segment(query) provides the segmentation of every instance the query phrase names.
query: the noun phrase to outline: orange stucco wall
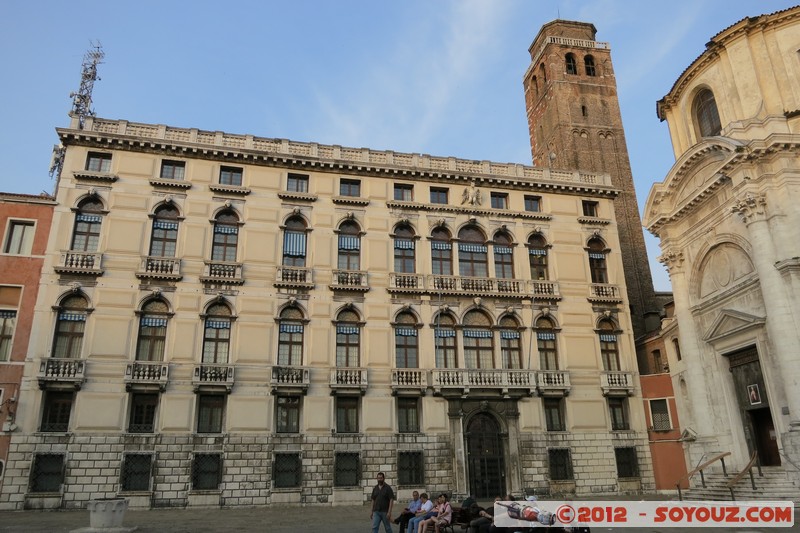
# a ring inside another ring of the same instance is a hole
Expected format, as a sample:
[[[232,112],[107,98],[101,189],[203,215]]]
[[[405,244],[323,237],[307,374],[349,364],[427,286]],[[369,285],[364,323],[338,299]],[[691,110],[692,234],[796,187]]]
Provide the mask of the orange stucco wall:
[[[676,489],[676,484],[680,479],[682,488],[688,488],[688,482],[685,478],[687,471],[682,443],[678,441],[681,435],[680,422],[678,416],[671,377],[668,373],[641,375],[642,394],[647,425],[648,429],[653,427],[650,410],[649,399],[666,399],[670,414],[672,429],[665,431],[648,430],[650,450],[652,455],[656,490]]]

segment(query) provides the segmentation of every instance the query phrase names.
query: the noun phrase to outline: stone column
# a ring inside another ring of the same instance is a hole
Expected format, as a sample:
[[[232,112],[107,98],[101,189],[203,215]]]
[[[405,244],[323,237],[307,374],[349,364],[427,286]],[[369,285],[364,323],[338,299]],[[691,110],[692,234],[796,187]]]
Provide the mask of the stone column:
[[[751,258],[756,268],[764,301],[767,306],[767,315],[766,328],[774,353],[770,354],[774,359],[780,372],[789,413],[789,431],[800,431],[800,348],[800,338],[798,334],[798,324],[793,312],[790,291],[775,266],[778,258],[770,229],[766,195],[762,193],[755,194],[748,192],[741,196],[731,209],[733,213],[739,214],[748,229],[752,251]],[[775,405],[776,410],[782,407]]]
[[[519,418],[518,400],[512,400],[506,402],[504,415],[507,423],[507,445],[508,455],[505,469],[509,474],[507,481],[507,490],[514,494],[518,494],[522,492],[522,469],[520,459],[519,447],[520,443]]]
[[[466,495],[469,493],[468,486],[468,481],[466,475],[466,454],[464,438],[463,421],[464,414],[459,401],[449,401],[448,410],[448,415],[450,424],[450,437],[453,444],[454,455],[453,458],[453,497]]]

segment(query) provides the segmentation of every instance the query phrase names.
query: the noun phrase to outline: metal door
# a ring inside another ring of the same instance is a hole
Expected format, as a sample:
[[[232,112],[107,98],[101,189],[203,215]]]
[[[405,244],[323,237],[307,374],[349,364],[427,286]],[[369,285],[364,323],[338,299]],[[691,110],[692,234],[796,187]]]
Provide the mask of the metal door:
[[[478,414],[469,421],[465,437],[468,462],[470,495],[479,500],[491,499],[497,496],[504,496],[506,492],[505,479],[503,444],[498,423],[488,414]]]

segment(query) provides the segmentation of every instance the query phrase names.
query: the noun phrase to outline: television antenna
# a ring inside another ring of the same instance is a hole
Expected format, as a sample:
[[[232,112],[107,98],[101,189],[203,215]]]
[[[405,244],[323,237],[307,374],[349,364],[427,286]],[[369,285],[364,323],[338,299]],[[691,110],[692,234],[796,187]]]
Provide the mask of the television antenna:
[[[95,116],[95,112],[92,108],[92,94],[94,82],[100,79],[97,74],[97,65],[101,63],[105,55],[100,44],[98,40],[95,42],[90,42],[91,47],[83,56],[81,80],[79,91],[69,94],[73,101],[72,108],[70,112],[70,116],[77,117],[79,121],[79,128],[83,129],[86,117]]]

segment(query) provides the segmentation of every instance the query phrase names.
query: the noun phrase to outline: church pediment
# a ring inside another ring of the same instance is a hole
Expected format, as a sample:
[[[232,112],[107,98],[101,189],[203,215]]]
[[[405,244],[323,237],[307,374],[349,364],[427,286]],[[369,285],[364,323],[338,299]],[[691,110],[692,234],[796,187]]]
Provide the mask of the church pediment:
[[[765,317],[760,317],[739,311],[727,309],[723,309],[704,335],[704,340],[711,343],[751,328],[760,326],[765,323]]]

